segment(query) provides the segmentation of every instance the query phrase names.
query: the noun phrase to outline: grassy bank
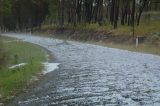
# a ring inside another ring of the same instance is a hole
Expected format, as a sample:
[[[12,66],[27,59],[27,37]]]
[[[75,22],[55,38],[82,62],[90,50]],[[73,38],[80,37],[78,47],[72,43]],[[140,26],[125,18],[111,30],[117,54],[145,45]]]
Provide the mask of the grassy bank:
[[[93,44],[105,46],[113,48],[117,48],[132,51],[146,53],[160,55],[160,21],[151,21],[150,23],[142,22],[141,21],[140,25],[135,27],[135,32],[136,36],[143,36],[145,37],[144,41],[139,44],[138,48],[135,47],[135,41],[132,41],[132,28],[127,26],[119,26],[117,29],[113,30],[110,25],[100,26],[97,24],[90,24],[83,26],[85,25],[79,25],[75,28],[72,26],[64,26],[64,30],[61,32],[57,32],[57,27],[55,26],[44,26],[43,25],[42,30],[36,32],[35,34],[40,35],[58,38],[59,39],[65,39],[77,41],[82,42],[92,43]],[[109,36],[106,37],[108,38],[102,37],[108,35],[108,31],[113,33],[109,33]],[[101,37],[100,39],[98,38]]]
[[[39,47],[25,42],[19,41],[17,41],[14,39],[9,38],[5,37],[0,37],[0,39],[7,54],[8,59],[7,62],[6,66],[1,69],[0,70],[0,94],[1,96],[0,101],[4,101],[5,100],[9,97],[16,94],[16,93],[20,91],[25,87],[27,86],[28,82],[32,77],[33,76],[35,76],[42,71],[43,65],[42,67],[41,62],[45,61],[46,59],[45,55],[45,51]],[[7,68],[16,64],[20,64],[21,63],[27,63],[27,65],[19,67],[20,68],[11,69]]]
[[[136,49],[136,46],[133,44],[122,44],[108,43],[97,42],[94,44],[105,46],[112,48],[116,48],[120,49],[127,50],[135,52],[147,53],[148,54],[160,55],[160,48],[156,46],[145,43],[141,44],[140,43]]]
[[[99,45],[112,48],[116,48],[126,50],[137,52],[145,53],[149,54],[160,55],[160,47],[152,44],[148,42],[146,42],[139,44],[137,48],[136,47],[135,42],[134,44],[132,43],[115,43],[111,41],[110,42],[100,41],[99,42],[92,40],[84,41],[79,39],[79,40],[72,39],[67,36],[64,35],[67,33],[61,34],[63,35],[55,34],[51,34],[47,32],[45,32],[39,31],[41,32],[36,32],[33,34],[40,36],[47,36],[47,37],[59,39],[64,40],[76,41],[86,43],[97,45]]]
[[[54,37],[60,39],[67,39],[77,41],[84,42],[101,45],[109,47],[123,49],[131,51],[147,53],[153,54],[160,55],[160,21],[158,20],[151,20],[149,21],[145,19],[141,20],[141,21],[139,26],[135,26],[135,36],[137,36],[141,38],[138,48],[135,47],[135,40],[133,40],[132,32],[133,28],[126,25],[121,26],[123,25],[118,24],[118,28],[117,29],[113,29],[113,25],[112,27],[109,23],[107,23],[103,25],[99,25],[98,23],[90,24],[77,24],[77,26],[76,27],[70,24],[65,24],[63,30],[59,30],[58,26],[54,25],[43,25],[41,30],[37,32],[39,33],[38,34],[50,36],[50,37]]]
[[[86,32],[87,31],[99,31],[108,32],[112,32],[113,35],[128,36],[132,35],[132,32],[133,28],[127,25],[120,25],[119,23],[117,29],[113,29],[113,26],[108,23],[102,24],[104,25],[99,25],[98,23],[88,24],[80,24],[80,23],[76,25],[76,27],[72,24],[66,24],[64,25],[64,29],[73,29]],[[148,36],[152,33],[156,32],[160,32],[160,21],[158,20],[153,20],[148,22],[145,20],[141,21],[141,22],[139,26],[135,26],[135,35],[138,36]],[[43,25],[42,28],[42,30],[48,30],[48,29],[50,30],[59,28],[58,26],[54,25]]]

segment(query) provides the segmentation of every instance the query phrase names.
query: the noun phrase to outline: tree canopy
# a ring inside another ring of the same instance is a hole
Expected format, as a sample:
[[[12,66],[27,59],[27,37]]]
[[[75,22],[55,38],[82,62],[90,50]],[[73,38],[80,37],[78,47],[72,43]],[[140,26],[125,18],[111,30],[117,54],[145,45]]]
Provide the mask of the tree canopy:
[[[119,23],[122,25],[129,25],[127,26],[139,25],[142,13],[142,12],[146,11],[155,10],[160,10],[159,1],[160,0],[0,0],[0,29],[1,31],[10,30],[31,30],[36,27],[37,28],[41,28],[42,23],[53,24],[58,25],[62,28],[64,24],[72,24],[76,27],[77,24],[82,23],[99,23],[99,25],[102,25],[106,23],[113,25],[113,28],[117,28],[117,24]]]

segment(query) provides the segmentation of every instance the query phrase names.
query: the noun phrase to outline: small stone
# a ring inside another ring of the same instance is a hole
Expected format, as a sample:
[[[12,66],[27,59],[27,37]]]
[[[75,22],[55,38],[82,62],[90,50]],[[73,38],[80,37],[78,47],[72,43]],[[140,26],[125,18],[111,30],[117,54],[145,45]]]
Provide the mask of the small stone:
[[[0,103],[0,106],[4,106],[4,104],[2,103]]]
[[[2,99],[2,95],[0,93],[0,99]]]

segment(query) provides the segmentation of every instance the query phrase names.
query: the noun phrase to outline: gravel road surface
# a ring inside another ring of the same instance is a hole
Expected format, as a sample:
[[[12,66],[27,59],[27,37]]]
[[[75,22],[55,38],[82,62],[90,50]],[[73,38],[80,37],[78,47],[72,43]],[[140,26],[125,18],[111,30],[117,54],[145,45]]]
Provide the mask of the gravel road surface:
[[[51,38],[36,36],[24,34],[4,34],[7,36],[17,38],[27,42],[33,43],[41,46],[50,51],[51,55],[54,55],[56,64],[60,62],[59,69],[45,75],[43,80],[27,93],[17,97],[6,105],[13,106],[76,106],[124,106],[160,106],[160,56],[153,55],[133,52],[117,49],[109,48],[100,46],[69,41],[60,40]]]

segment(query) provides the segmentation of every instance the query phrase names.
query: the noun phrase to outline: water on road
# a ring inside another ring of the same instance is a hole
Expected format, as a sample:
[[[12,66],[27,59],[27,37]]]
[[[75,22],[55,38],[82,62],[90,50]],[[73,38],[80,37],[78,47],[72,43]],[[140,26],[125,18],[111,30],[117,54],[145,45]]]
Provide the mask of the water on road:
[[[108,48],[95,45],[60,40],[36,36],[32,36],[23,34],[5,34],[8,36],[21,39],[24,41],[30,42],[41,46],[45,48],[51,52],[51,55],[54,55],[55,59],[55,62],[60,63],[59,68],[53,72],[47,74],[43,80],[35,87],[29,92],[25,94],[21,95],[17,97],[7,105],[16,106],[62,106],[67,105],[72,106],[76,105],[77,106],[98,106],[160,106],[160,57],[148,54],[137,53],[133,52],[116,49]]]

